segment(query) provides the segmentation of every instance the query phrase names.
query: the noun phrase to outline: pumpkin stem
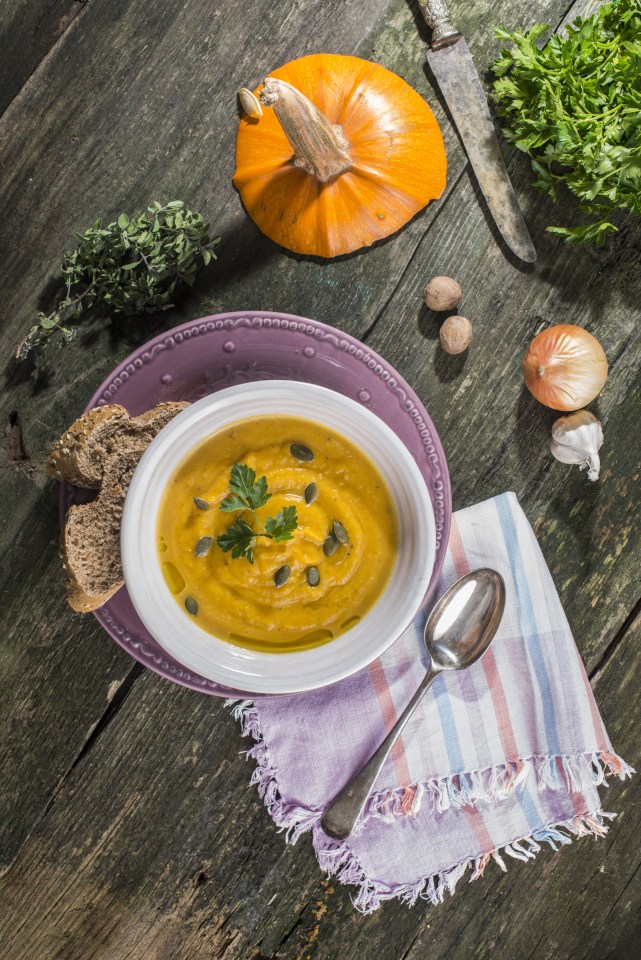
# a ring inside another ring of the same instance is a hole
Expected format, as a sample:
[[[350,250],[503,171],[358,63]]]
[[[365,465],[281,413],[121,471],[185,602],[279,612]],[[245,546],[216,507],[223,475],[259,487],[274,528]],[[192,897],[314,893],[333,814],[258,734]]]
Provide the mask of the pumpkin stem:
[[[263,105],[273,107],[282,128],[294,152],[293,163],[322,182],[328,182],[349,169],[352,163],[348,149],[348,144],[340,126],[331,124],[310,100],[287,82],[269,76],[265,81],[259,100]]]

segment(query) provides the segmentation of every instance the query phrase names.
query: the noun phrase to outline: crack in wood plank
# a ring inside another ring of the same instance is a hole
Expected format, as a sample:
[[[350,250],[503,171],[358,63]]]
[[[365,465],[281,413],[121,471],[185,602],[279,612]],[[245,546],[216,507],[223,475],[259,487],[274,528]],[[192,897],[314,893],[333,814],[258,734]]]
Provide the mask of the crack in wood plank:
[[[615,653],[628,632],[633,629],[637,621],[641,616],[641,597],[640,597],[611,641],[605,649],[601,657],[589,672],[588,676],[591,682],[596,681],[603,670],[609,661]]]
[[[33,64],[25,67],[28,72],[23,74],[20,84],[3,104],[0,113],[0,118],[5,114],[61,42],[72,25],[81,14],[89,0],[73,0],[67,7],[67,12],[62,14],[55,24],[51,23],[55,39],[52,45],[41,54],[35,54],[39,57]],[[33,33],[26,37],[12,37],[12,46],[11,77],[3,78],[7,87],[19,69],[19,64],[15,62],[17,57],[28,57],[30,46],[38,44],[38,39],[43,36],[47,26],[46,18],[53,16],[52,5],[49,1],[39,13],[33,9],[41,4],[29,4],[27,11],[14,10],[14,20],[10,26],[15,26],[18,32],[23,26],[24,15],[27,14],[29,18],[36,16]],[[5,44],[3,43],[5,63],[8,58]],[[1,96],[0,103],[5,98]],[[19,19],[21,13],[23,20]]]
[[[92,749],[119,711],[130,694],[135,683],[145,670],[144,664],[136,661],[122,681],[121,681],[101,717],[100,717],[81,748],[60,785],[61,787],[63,782],[83,760]]]

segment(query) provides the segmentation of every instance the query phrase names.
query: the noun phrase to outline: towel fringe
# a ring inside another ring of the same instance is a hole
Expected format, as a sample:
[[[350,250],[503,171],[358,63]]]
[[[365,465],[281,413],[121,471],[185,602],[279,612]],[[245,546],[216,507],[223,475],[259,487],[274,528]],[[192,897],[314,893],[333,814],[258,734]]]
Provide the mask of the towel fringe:
[[[607,785],[607,775],[613,775],[625,780],[636,771],[615,754],[604,751],[600,753],[588,753],[571,756],[554,756],[521,758],[483,770],[469,771],[442,778],[432,778],[403,787],[379,791],[371,795],[364,812],[364,820],[371,816],[391,823],[398,817],[416,817],[426,796],[435,815],[453,807],[457,808],[484,802],[495,802],[506,798],[529,777],[534,777],[539,790],[550,789],[554,790],[567,789],[573,792],[580,792],[591,786]]]
[[[398,898],[412,906],[420,898],[435,905],[443,902],[446,891],[453,895],[457,883],[467,871],[471,871],[470,882],[482,876],[491,859],[506,873],[507,867],[503,855],[524,861],[532,860],[545,842],[554,850],[573,841],[570,835],[604,837],[608,828],[604,820],[614,818],[615,814],[597,811],[553,824],[473,858],[423,877],[411,884],[387,885],[368,877],[350,847],[349,841],[336,841],[327,836],[319,826],[314,831],[313,843],[321,868],[341,882],[359,887],[352,903],[361,913],[372,913],[386,900]],[[395,817],[416,815],[426,794],[431,798],[437,811],[481,800],[495,800],[514,790],[533,771],[540,789],[568,787],[578,789],[588,784],[603,784],[608,773],[624,779],[635,771],[614,753],[602,752],[569,757],[535,757],[514,761],[482,771],[474,771],[415,784],[398,790],[381,792],[373,796],[367,807],[368,815],[394,821]],[[252,700],[227,700],[225,704],[240,723],[242,736],[251,736],[256,742],[243,754],[257,763],[249,781],[256,786],[274,822],[290,844],[295,844],[301,835],[318,825],[324,811],[304,807],[285,801],[280,794],[277,775],[261,730],[257,707]]]
[[[226,700],[224,706],[232,708],[232,715],[241,724],[241,737],[250,736],[256,741],[253,746],[243,752],[245,757],[255,761],[256,765],[249,782],[257,787],[258,792],[278,830],[285,833],[286,843],[295,844],[302,834],[310,830],[322,816],[323,811],[310,809],[287,802],[281,796],[278,788],[277,773],[272,763],[268,748],[263,738],[256,706],[252,700]]]
[[[624,780],[636,771],[612,751],[571,756],[535,756],[511,761],[483,770],[469,771],[442,778],[433,778],[390,790],[382,790],[371,795],[357,825],[359,833],[370,816],[391,823],[398,818],[416,817],[426,797],[437,815],[452,807],[458,808],[484,802],[495,802],[508,796],[532,775],[539,789],[582,791],[591,785],[608,785],[606,777],[612,775]],[[276,770],[273,765],[261,731],[258,711],[253,700],[227,700],[225,706],[231,707],[234,718],[241,723],[241,736],[251,736],[256,743],[243,754],[257,763],[249,782],[256,787],[276,825],[286,833],[287,842],[294,844],[303,833],[309,831],[322,816],[323,810],[310,809],[284,801],[279,795]],[[524,860],[530,858],[518,850],[513,856]],[[494,853],[495,860],[505,869],[500,857]],[[588,832],[599,832],[597,825]],[[559,844],[567,841],[556,837]]]
[[[546,841],[555,851],[558,846],[572,843],[572,835],[581,836],[589,834],[599,837],[606,835],[608,828],[603,819],[613,819],[614,814],[595,811],[589,814],[550,825],[532,834],[518,839],[475,858],[460,862],[452,867],[421,878],[413,883],[393,885],[383,884],[368,877],[349,846],[349,841],[336,841],[326,836],[320,829],[314,832],[314,845],[321,868],[344,884],[357,885],[358,891],[352,899],[356,909],[365,914],[372,913],[386,900],[398,898],[412,906],[420,898],[435,905],[442,903],[446,892],[453,894],[457,883],[467,871],[471,871],[470,882],[481,877],[488,863],[493,859],[503,871],[508,872],[502,854],[524,861],[532,860],[541,849],[541,843]]]

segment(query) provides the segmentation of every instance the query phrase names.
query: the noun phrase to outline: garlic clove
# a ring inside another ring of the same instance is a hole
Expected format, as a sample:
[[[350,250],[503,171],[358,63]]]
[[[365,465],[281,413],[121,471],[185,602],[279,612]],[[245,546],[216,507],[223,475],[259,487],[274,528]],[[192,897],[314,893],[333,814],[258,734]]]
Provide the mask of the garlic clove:
[[[568,416],[557,419],[552,427],[552,439],[550,447],[553,456],[560,462],[579,465],[580,469],[588,469],[587,478],[594,481],[599,478],[600,462],[598,452],[603,442],[603,433],[601,424],[593,414],[586,410],[581,410]]]

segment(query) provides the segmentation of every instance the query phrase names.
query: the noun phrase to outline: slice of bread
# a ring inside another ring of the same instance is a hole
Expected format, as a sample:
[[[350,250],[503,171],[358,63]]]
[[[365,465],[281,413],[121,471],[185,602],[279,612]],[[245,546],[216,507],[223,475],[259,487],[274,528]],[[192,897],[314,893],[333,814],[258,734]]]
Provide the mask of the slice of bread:
[[[131,417],[121,405],[109,405],[95,408],[77,419],[55,445],[47,461],[46,470],[55,479],[88,489],[100,489],[106,464],[112,456],[124,454],[129,451],[143,451],[155,436],[176,414],[189,405],[187,402],[165,402],[136,417]]]
[[[104,467],[103,485],[97,499],[87,504],[71,506],[66,516],[61,545],[62,562],[66,577],[66,587],[69,605],[78,612],[89,612],[103,605],[124,583],[120,550],[120,530],[125,498],[129,484],[142,453],[137,451],[129,451],[121,455],[113,456]]]
[[[47,465],[48,472],[57,479],[85,487],[101,489],[98,497],[92,503],[71,506],[66,516],[61,545],[61,552],[69,605],[78,612],[89,612],[103,605],[124,583],[120,551],[120,528],[126,494],[135,469],[147,446],[156,435],[176,414],[190,404],[183,402],[161,404],[134,419],[119,405],[96,408],[77,420],[55,446]]]

